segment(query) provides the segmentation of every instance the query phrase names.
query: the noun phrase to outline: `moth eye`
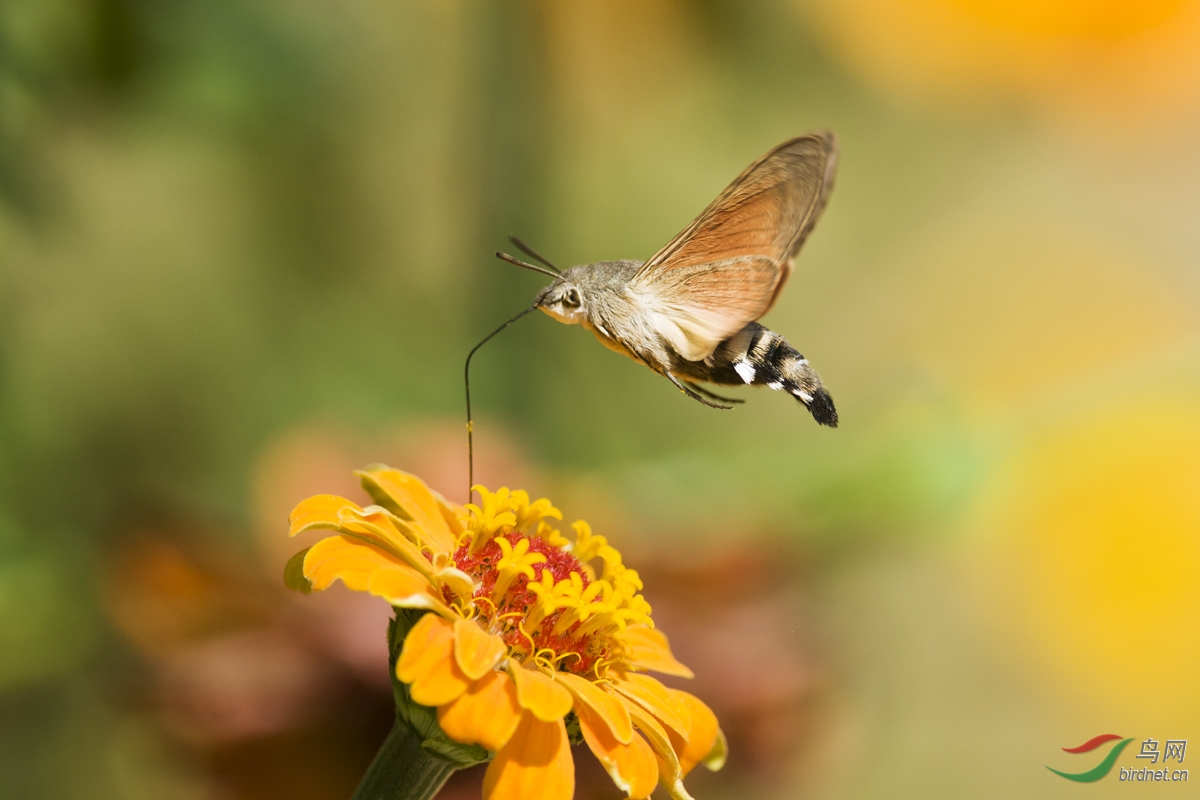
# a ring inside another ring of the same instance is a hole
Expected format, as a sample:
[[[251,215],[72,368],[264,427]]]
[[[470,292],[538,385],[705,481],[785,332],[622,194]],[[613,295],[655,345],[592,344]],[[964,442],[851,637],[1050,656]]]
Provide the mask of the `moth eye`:
[[[581,300],[579,292],[573,288],[568,290],[563,299],[563,304],[572,307],[577,307],[581,305]]]

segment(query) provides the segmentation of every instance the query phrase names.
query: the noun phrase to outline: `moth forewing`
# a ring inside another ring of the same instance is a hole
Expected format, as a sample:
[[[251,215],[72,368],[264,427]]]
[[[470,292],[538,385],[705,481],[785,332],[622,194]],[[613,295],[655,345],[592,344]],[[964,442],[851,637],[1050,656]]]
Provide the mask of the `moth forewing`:
[[[674,326],[663,321],[663,336],[675,337],[675,328],[686,328],[692,359],[707,357],[719,344],[768,311],[791,270],[791,261],[815,222],[831,187],[837,147],[830,132],[799,137],[776,147],[745,170],[696,219],[641,267],[630,283],[633,290],[662,300],[663,315],[679,317]]]

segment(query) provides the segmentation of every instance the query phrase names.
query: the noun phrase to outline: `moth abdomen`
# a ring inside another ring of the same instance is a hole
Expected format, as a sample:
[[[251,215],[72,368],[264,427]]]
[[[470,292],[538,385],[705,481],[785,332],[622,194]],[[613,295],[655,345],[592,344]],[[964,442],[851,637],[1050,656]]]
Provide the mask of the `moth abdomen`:
[[[804,357],[781,336],[757,323],[750,323],[737,334],[721,344],[704,363],[708,374],[695,378],[723,385],[755,385],[788,392],[809,411],[819,424],[836,428],[838,421],[837,411],[819,376]]]
[[[838,415],[831,397],[825,389],[821,388],[813,392],[811,401],[804,403],[816,421],[821,425],[836,428],[838,423]]]

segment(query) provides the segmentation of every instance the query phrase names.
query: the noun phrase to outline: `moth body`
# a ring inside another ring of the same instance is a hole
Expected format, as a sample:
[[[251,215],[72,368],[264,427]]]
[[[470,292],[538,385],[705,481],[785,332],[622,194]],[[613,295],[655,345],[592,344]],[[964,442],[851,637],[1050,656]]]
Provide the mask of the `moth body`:
[[[729,386],[754,385],[789,393],[811,412],[817,423],[833,427],[837,426],[837,411],[817,372],[784,337],[754,321],[718,345],[709,356],[697,362],[685,359],[669,345],[647,320],[646,299],[629,290],[629,280],[643,264],[639,261],[618,261],[581,265],[565,270],[560,278],[541,292],[534,305],[563,324],[578,324],[592,332],[605,347],[642,363],[661,375],[673,375],[685,382],[700,382]]]

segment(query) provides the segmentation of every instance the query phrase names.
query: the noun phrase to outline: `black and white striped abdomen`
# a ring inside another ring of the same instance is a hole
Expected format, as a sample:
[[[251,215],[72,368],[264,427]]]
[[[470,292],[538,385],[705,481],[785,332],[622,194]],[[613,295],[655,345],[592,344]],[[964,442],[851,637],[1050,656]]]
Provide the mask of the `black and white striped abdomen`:
[[[763,386],[790,393],[809,410],[818,423],[836,428],[838,419],[835,407],[819,376],[804,357],[781,336],[757,323],[750,323],[731,338],[720,344],[710,357],[701,362],[690,362],[691,366],[699,369],[683,369],[691,378],[723,385],[748,385]]]

